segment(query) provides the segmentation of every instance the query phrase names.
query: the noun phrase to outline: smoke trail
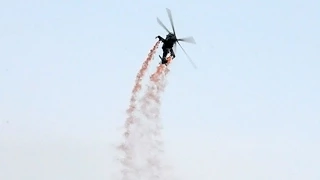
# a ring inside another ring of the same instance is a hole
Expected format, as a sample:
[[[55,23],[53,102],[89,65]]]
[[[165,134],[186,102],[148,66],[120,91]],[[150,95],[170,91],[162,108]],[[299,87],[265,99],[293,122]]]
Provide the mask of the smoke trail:
[[[122,171],[122,180],[156,180],[163,179],[167,175],[162,170],[163,163],[161,163],[163,152],[161,132],[160,109],[160,95],[165,86],[165,81],[164,77],[166,68],[163,64],[157,68],[155,73],[150,78],[150,82],[146,92],[142,98],[135,104],[140,104],[140,109],[142,114],[139,118],[135,116],[134,123],[130,125],[131,131],[128,137],[126,135],[126,143],[122,144],[121,148],[125,153],[125,157],[122,161],[123,168]],[[139,107],[134,107],[136,111]]]
[[[161,94],[164,90],[166,85],[166,78],[165,78],[169,71],[165,65],[159,65],[155,73],[151,75],[150,79],[150,83],[147,88],[147,92],[146,93],[141,100],[141,110],[144,116],[147,120],[146,124],[148,124],[146,129],[144,131],[145,134],[144,137],[146,144],[144,144],[144,148],[148,150],[147,163],[145,169],[148,173],[148,179],[153,180],[165,179],[166,174],[162,169],[164,164],[160,161],[163,159],[163,144],[161,134],[161,129],[162,129],[161,125],[160,110],[161,104],[160,97],[161,99]],[[171,56],[169,60],[169,63],[171,60]]]
[[[141,68],[136,76],[135,84],[131,95],[129,108],[126,110],[128,116],[125,123],[125,130],[124,134],[125,138],[125,142],[118,146],[119,149],[124,152],[124,158],[120,160],[123,166],[122,173],[122,180],[133,180],[131,179],[137,176],[135,172],[137,171],[133,162],[134,140],[129,136],[133,133],[131,131],[132,125],[138,121],[138,117],[136,116],[137,106],[137,97],[138,93],[141,89],[141,84],[143,77],[144,77],[147,70],[150,62],[153,58],[154,54],[155,54],[158,47],[159,47],[160,41],[158,41],[153,47],[148,55]]]
[[[160,43],[160,41],[158,41],[150,51],[147,58],[146,59],[143,63],[142,67],[141,68],[136,76],[135,84],[133,90],[132,89],[132,94],[130,99],[130,103],[129,107],[126,112],[127,112],[128,116],[127,120],[125,123],[126,130],[128,130],[129,126],[133,123],[134,119],[134,113],[133,113],[136,109],[136,98],[137,94],[141,89],[141,83],[144,76],[148,68],[149,64],[153,57]],[[128,136],[129,135],[129,131],[126,131],[124,136]]]

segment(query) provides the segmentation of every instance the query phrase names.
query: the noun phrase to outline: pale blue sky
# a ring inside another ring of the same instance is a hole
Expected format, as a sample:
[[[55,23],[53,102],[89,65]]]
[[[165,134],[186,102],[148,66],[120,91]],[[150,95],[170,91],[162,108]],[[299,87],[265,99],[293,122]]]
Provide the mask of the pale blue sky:
[[[0,170],[0,180],[8,180],[107,179],[117,169],[113,163],[114,153],[112,146],[119,143],[120,127],[125,121],[125,113],[136,73],[155,41],[155,36],[167,33],[156,23],[156,16],[169,26],[165,8],[169,7],[172,11],[178,37],[193,35],[198,45],[182,44],[199,68],[195,71],[179,47],[168,78],[169,83],[162,100],[163,133],[168,161],[174,168],[174,172],[178,179],[193,180],[197,179],[208,180],[216,179],[223,180],[320,180],[320,91],[319,76],[320,58],[319,13],[320,1],[313,0],[299,1],[293,0],[245,1],[211,1],[207,0],[187,1],[100,1],[96,0],[70,1],[32,1],[13,0],[0,2]],[[152,63],[152,70],[157,66],[159,58]]]

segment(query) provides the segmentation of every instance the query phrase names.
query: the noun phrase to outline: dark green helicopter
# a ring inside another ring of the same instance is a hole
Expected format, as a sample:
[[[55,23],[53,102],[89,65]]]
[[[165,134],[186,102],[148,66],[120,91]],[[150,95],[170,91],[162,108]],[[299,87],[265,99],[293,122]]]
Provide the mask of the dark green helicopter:
[[[169,52],[171,53],[172,58],[175,58],[176,44],[177,42],[178,44],[184,52],[194,67],[196,68],[195,64],[193,62],[189,56],[183,48],[179,42],[180,41],[195,44],[197,44],[192,36],[178,39],[176,36],[175,29],[173,24],[173,20],[172,16],[171,11],[170,9],[166,8],[169,19],[172,27],[173,33],[169,31],[159,18],[157,18],[157,21],[168,33],[165,39],[160,36],[155,37],[158,38],[161,42],[162,40],[163,45],[162,47],[163,53],[162,58],[159,54],[159,56],[162,62],[160,63],[166,65],[167,61],[168,62],[166,58]]]

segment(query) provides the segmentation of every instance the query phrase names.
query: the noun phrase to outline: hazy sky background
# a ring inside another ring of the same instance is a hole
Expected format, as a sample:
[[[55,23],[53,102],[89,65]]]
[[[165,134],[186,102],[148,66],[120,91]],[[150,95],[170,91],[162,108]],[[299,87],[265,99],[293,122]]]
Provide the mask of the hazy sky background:
[[[200,0],[196,1],[123,1],[74,0],[68,1],[12,0],[0,2],[0,180],[86,180],[90,179],[101,180],[109,179],[117,169],[114,164],[115,154],[113,146],[118,144],[121,132],[119,128],[125,121],[125,113],[136,74],[158,35],[165,36],[166,32],[156,22],[157,15],[169,27],[165,7],[172,10],[178,37],[193,35],[198,45],[182,44],[199,68],[195,71],[179,47],[168,78],[169,84],[163,96],[162,112],[167,161],[172,167],[177,178],[187,180],[302,180],[320,180],[320,82],[320,35],[319,13],[320,1],[315,0],[223,1]],[[160,59],[156,58],[152,64],[152,71]]]

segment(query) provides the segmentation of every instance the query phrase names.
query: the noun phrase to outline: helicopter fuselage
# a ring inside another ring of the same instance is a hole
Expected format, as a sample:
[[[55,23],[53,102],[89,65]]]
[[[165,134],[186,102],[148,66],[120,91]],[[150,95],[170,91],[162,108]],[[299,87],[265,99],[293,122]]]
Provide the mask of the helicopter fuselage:
[[[164,39],[162,40],[163,44],[162,48],[164,49],[167,48],[173,48],[174,44],[178,41],[177,40],[175,37],[171,36],[168,37],[167,35],[166,39]]]

